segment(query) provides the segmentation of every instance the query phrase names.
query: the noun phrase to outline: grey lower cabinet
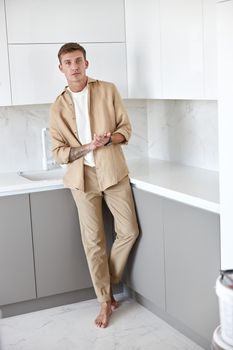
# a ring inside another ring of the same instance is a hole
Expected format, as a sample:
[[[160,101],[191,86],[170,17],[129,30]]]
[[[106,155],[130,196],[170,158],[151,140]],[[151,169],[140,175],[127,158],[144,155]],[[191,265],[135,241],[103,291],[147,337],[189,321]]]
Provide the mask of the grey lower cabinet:
[[[77,209],[70,191],[67,188],[49,191],[0,197],[0,306],[26,301],[42,297],[50,296],[90,288],[92,284],[81,239],[80,229]],[[109,250],[112,244],[114,235],[113,218],[105,203],[103,203],[103,213],[107,245]]]
[[[15,195],[4,197],[0,197],[0,305],[4,305],[32,299],[36,298],[35,282],[33,256],[30,214],[29,195],[25,194],[26,195]]]
[[[215,329],[219,323],[218,301],[215,291],[215,283],[220,271],[220,232],[219,215],[170,200],[165,200],[163,209],[164,213],[165,256],[166,272],[166,308],[167,312],[204,338],[211,341]]]
[[[66,189],[55,190],[35,193],[30,194],[31,207],[32,227],[34,248],[37,296],[42,297],[87,288],[92,286],[91,280],[81,240],[80,229],[77,210],[71,194],[70,190]]]
[[[149,300],[159,308],[165,311],[165,287],[164,264],[164,244],[163,231],[162,208],[162,198],[148,192],[145,192],[136,188],[133,188],[133,193],[135,201],[138,219],[140,227],[140,234],[136,243],[131,253],[128,263],[128,269],[127,284],[135,291]]]
[[[127,282],[129,287],[151,302],[157,307],[164,311],[164,319],[170,321],[173,326],[177,325],[178,329],[183,330],[186,335],[190,336],[206,348],[212,339],[213,333],[219,322],[218,301],[215,291],[215,283],[220,271],[220,234],[219,215],[177,202],[133,187],[134,197],[141,231],[138,241],[130,256],[127,271]]]

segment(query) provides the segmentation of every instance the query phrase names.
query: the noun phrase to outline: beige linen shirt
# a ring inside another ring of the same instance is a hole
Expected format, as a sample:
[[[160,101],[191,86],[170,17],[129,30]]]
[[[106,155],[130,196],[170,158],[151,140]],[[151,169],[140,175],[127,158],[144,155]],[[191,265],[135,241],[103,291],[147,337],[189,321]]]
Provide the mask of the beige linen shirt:
[[[57,98],[51,107],[49,125],[52,144],[52,150],[54,158],[58,164],[67,164],[67,170],[63,180],[65,186],[74,189],[85,191],[84,172],[84,162],[83,157],[69,163],[69,155],[71,147],[78,147],[82,145],[78,137],[74,104],[70,93],[66,87],[64,91]],[[110,131],[112,134],[117,133],[121,133],[125,138],[127,143],[131,134],[131,127],[127,113],[120,96],[115,86],[111,83],[93,79],[88,77],[88,107],[92,137],[94,133],[99,134]],[[94,151],[94,157],[96,168],[96,172],[101,192],[111,186],[116,184],[128,174],[128,169],[120,144],[113,144],[99,148]]]

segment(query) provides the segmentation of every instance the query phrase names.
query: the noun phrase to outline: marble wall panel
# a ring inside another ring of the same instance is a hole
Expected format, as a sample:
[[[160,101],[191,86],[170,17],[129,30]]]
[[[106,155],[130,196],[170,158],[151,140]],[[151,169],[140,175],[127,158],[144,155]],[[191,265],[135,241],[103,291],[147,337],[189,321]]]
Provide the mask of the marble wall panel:
[[[8,172],[32,170],[38,170],[42,169],[42,149],[41,132],[43,127],[48,127],[49,112],[50,104],[45,105],[36,105],[4,107],[0,107],[0,147],[1,153],[0,172]],[[133,132],[129,144],[123,148],[126,158],[131,158],[147,156],[147,151],[148,147],[147,140],[147,112],[146,101],[142,100],[126,100],[125,103],[132,125]],[[48,142],[48,147],[51,145]]]
[[[218,170],[218,128],[217,105],[217,101],[171,100],[147,100],[148,129],[148,154],[150,157],[177,162],[197,167],[205,168],[211,170]]]

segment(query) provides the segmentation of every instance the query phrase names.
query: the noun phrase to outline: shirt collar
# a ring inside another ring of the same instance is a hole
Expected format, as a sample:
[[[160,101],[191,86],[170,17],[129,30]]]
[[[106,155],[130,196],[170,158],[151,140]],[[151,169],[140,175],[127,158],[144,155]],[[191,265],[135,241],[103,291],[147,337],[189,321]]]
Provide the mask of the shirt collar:
[[[87,83],[88,84],[92,83],[97,81],[97,80],[90,77],[86,77],[88,78]],[[65,93],[67,94],[68,93],[69,94],[70,93],[68,89],[68,85],[67,87],[66,85],[62,93],[61,94],[61,95]]]

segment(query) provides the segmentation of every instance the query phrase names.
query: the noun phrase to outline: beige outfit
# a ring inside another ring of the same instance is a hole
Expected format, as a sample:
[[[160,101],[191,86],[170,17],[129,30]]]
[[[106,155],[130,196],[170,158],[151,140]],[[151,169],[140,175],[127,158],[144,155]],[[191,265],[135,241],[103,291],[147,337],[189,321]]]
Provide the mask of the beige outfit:
[[[120,144],[101,147],[93,152],[96,167],[84,166],[83,157],[69,164],[69,153],[71,147],[77,147],[81,145],[77,131],[74,107],[70,92],[66,88],[52,106],[50,118],[50,129],[53,148],[53,154],[58,163],[68,164],[68,170],[64,178],[64,185],[70,188],[78,209],[82,239],[90,272],[97,297],[100,302],[110,300],[110,282],[115,283],[120,281],[129,253],[138,235],[138,228],[131,188],[129,183],[128,170]],[[113,133],[121,133],[125,138],[127,143],[130,136],[131,128],[127,114],[117,90],[113,84],[88,78],[88,107],[92,134],[101,134],[106,131]],[[109,256],[107,256],[102,212],[102,201],[103,197],[114,217],[116,237]]]
[[[95,169],[85,165],[85,184],[87,191],[83,192],[79,190],[71,190],[78,209],[80,221],[82,239],[86,255],[91,276],[97,297],[100,302],[106,301],[110,299],[110,282],[114,283],[118,283],[121,278],[129,253],[138,235],[138,229],[131,189],[128,176],[122,179],[119,183],[108,188],[102,192],[99,187]],[[116,238],[113,244],[109,258],[106,253],[106,246],[102,213],[102,201],[103,197],[114,218],[114,225],[116,234]]]
[[[77,130],[74,104],[70,92],[66,89],[58,97],[51,108],[49,125],[52,142],[53,155],[58,164],[67,164],[67,172],[64,178],[64,186],[75,189],[76,188],[84,191],[84,162],[82,157],[69,164],[69,155],[71,147],[77,147],[81,145]],[[131,132],[131,127],[126,110],[123,104],[120,96],[115,86],[111,83],[101,81],[88,78],[88,108],[92,133],[92,138],[94,133],[98,134],[102,134],[106,131],[110,131],[112,134],[117,133],[121,133],[128,142]],[[120,145],[111,145],[113,146],[100,148],[94,152],[94,157],[98,179],[101,191],[117,183],[128,174],[128,170],[122,150]]]

